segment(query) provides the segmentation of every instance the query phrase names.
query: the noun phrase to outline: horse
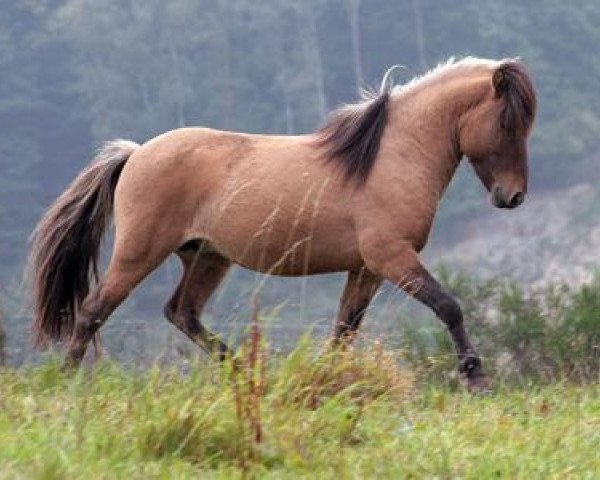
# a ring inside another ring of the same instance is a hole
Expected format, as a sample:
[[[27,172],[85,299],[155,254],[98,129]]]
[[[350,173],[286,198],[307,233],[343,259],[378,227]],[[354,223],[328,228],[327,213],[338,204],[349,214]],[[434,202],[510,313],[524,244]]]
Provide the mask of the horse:
[[[183,264],[183,276],[164,310],[165,317],[195,343],[223,360],[233,352],[199,321],[204,306],[233,264],[270,275],[299,276],[331,272],[348,272],[333,330],[334,343],[352,340],[370,302],[383,280],[388,280],[431,309],[447,327],[456,349],[459,370],[470,391],[488,389],[489,380],[466,332],[460,305],[422,265],[418,255],[426,244],[438,204],[462,158],[467,157],[496,208],[515,208],[525,200],[528,178],[527,142],[536,116],[536,95],[532,79],[523,63],[515,59],[490,60],[469,57],[450,61],[403,85],[392,85],[385,77],[380,90],[333,111],[323,127],[309,134],[292,136],[248,134],[197,127],[180,128],[163,133],[141,145],[127,140],[110,141],[47,210],[32,233],[29,264],[36,343],[43,347],[50,341],[66,341],[65,365],[78,367],[92,338],[114,310],[144,278],[174,252]],[[112,256],[102,279],[97,268],[101,241],[112,220],[115,229]]]

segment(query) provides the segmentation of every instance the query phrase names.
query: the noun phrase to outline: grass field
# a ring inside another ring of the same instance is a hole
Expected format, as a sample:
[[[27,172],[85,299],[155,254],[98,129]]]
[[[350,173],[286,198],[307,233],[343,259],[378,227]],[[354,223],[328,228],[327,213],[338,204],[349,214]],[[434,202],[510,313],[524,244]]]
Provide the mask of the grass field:
[[[243,370],[232,380],[231,370],[194,365],[185,374],[155,370],[143,373],[129,372],[107,363],[71,376],[62,374],[54,361],[32,369],[0,370],[0,478],[272,478],[596,478],[600,469],[600,385],[577,386],[564,384],[514,389],[499,386],[493,396],[479,397],[424,383],[418,376],[399,367],[395,357],[381,349],[317,356],[307,342],[283,360],[268,359],[261,348],[250,350]]]

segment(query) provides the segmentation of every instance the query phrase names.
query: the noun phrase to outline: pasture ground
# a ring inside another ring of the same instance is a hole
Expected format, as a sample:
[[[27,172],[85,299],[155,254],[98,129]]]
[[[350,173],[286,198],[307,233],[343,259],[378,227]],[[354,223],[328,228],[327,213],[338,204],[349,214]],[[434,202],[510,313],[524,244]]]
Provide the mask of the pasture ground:
[[[231,370],[192,364],[184,373],[155,369],[143,373],[128,371],[106,362],[73,375],[62,374],[55,361],[29,368],[0,370],[0,478],[71,478],[337,478],[594,478],[600,471],[600,384],[578,386],[566,383],[514,388],[499,386],[491,397],[477,397],[443,386],[427,384],[420,376],[399,366],[395,358],[378,347],[368,351],[316,355],[306,341],[285,359],[268,359],[256,342],[247,352],[242,371],[233,378]]]

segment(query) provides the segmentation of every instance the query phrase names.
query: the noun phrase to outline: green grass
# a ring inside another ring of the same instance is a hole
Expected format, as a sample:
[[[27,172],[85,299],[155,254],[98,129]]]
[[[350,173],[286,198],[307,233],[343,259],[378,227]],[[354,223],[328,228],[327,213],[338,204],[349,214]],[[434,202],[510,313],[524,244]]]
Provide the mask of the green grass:
[[[316,357],[307,341],[287,358],[268,361],[259,347],[251,369],[237,375],[238,382],[232,381],[231,371],[197,366],[187,376],[157,370],[136,374],[107,363],[69,377],[60,373],[56,363],[25,369],[0,371],[0,478],[132,478],[407,478],[594,478],[600,470],[600,385],[576,386],[565,383],[550,386],[500,390],[490,397],[476,397],[427,384],[399,366],[395,357],[379,348]]]

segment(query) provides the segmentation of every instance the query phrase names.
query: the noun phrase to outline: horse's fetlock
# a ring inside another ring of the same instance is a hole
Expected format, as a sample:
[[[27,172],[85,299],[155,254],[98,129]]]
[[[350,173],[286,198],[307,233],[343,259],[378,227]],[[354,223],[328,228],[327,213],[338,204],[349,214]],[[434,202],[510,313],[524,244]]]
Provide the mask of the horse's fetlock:
[[[468,354],[460,360],[459,367],[460,373],[466,375],[468,379],[483,375],[482,363],[480,358],[474,354]]]

